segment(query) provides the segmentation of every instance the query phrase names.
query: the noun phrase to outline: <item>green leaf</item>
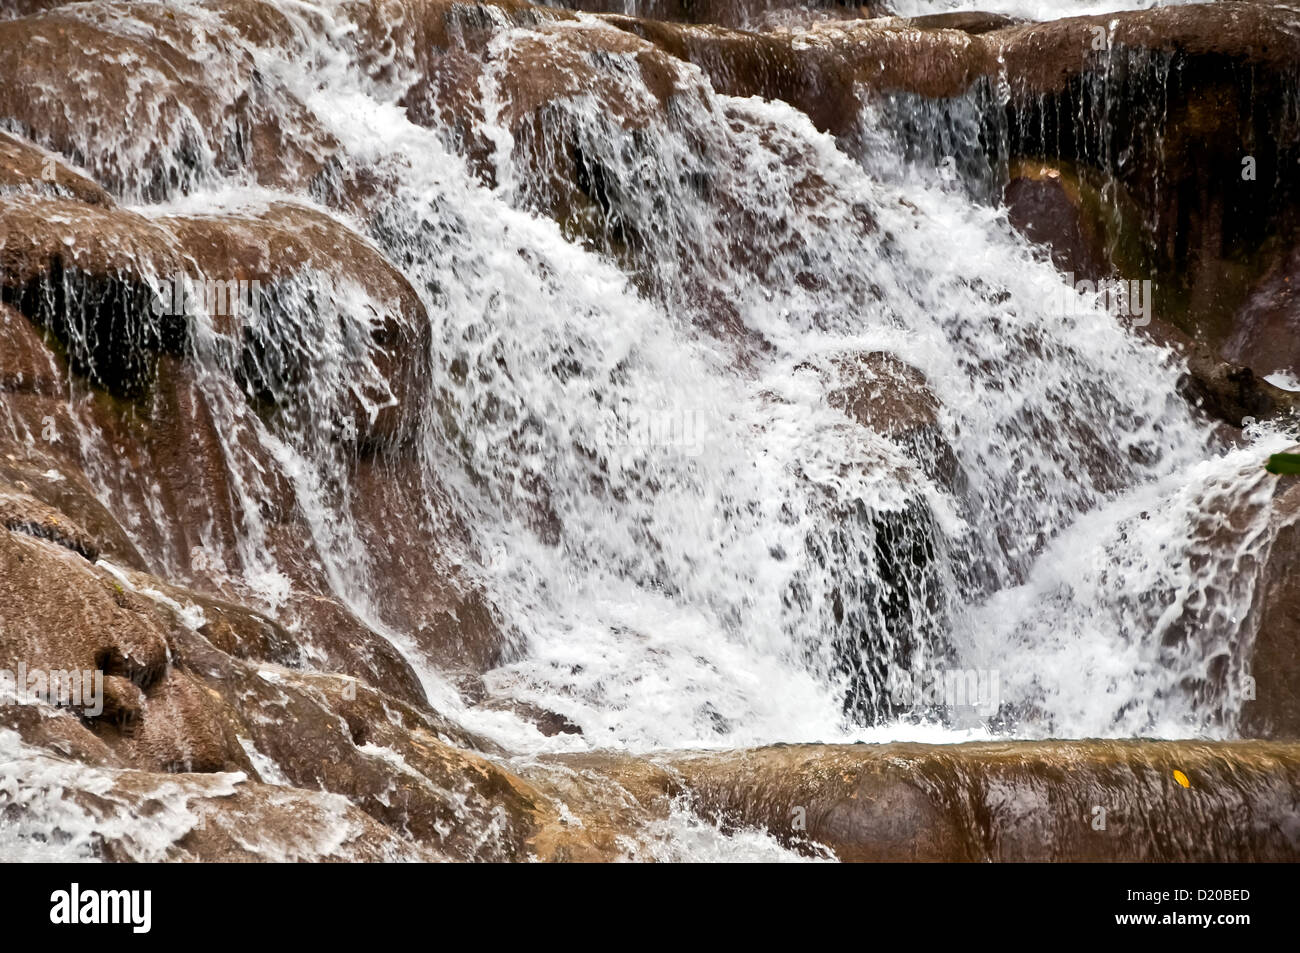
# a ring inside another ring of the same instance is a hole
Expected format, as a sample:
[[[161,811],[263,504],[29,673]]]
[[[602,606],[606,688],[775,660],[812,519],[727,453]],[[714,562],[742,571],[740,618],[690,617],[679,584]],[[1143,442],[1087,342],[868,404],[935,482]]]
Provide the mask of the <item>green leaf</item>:
[[[1271,473],[1281,475],[1300,474],[1300,454],[1280,453],[1271,455],[1266,465],[1266,470]]]

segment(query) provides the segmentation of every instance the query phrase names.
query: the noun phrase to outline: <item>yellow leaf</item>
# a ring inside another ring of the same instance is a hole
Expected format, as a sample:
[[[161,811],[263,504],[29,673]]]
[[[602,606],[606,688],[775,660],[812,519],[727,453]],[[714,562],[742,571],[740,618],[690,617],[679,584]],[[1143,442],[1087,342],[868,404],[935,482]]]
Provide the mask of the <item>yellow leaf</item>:
[[[1190,784],[1189,780],[1185,774],[1179,770],[1174,770],[1173,774],[1176,781],[1184,788],[1189,788]]]

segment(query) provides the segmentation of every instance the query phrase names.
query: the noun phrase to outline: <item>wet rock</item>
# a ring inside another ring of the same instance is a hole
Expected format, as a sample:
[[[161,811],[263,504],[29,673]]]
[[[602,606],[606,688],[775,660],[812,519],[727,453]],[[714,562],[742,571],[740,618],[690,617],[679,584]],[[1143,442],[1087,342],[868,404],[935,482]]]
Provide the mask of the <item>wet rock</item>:
[[[1286,6],[1264,2],[1190,6],[1107,13],[1013,26],[988,38],[1004,52],[1009,73],[1020,87],[1042,91],[1061,90],[1072,77],[1099,65],[1108,46],[1093,42],[1099,25],[1110,49],[1125,48],[1179,52],[1191,56],[1233,56],[1260,66],[1288,67],[1294,64],[1300,41],[1288,27],[1288,14]]]
[[[197,619],[195,630],[221,651],[235,658],[281,665],[291,668],[303,666],[303,646],[283,625],[266,615],[239,604],[205,595],[190,589],[168,583],[147,573],[118,569],[127,583],[136,590],[147,591],[156,598],[167,599]]]
[[[404,655],[371,628],[337,598],[300,591],[280,613],[292,635],[315,666],[324,670],[340,672],[374,685],[395,698],[423,707],[428,704],[420,679]]]
[[[372,554],[374,579],[403,579],[408,582],[390,593],[378,611],[389,625],[411,636],[415,650],[430,663],[445,670],[481,673],[502,664],[510,654],[509,638],[498,623],[496,613],[472,567],[461,564],[450,554],[468,549],[472,537],[446,487],[435,485],[416,461],[383,455],[357,462],[354,514],[367,551]],[[391,520],[392,513],[407,514],[399,526]]]
[[[579,735],[583,734],[581,727],[571,721],[563,715],[536,705],[507,698],[499,697],[488,700],[478,707],[491,711],[510,711],[531,724],[545,737],[554,737],[561,734]]]
[[[974,35],[980,35],[996,30],[1024,23],[1026,19],[1009,16],[1004,14],[976,11],[955,11],[907,18],[907,23],[912,26],[927,29],[954,29]]]
[[[761,34],[609,16],[607,22],[646,38],[676,58],[699,65],[718,92],[739,96],[757,96],[784,101],[806,113],[818,128],[839,135],[850,133],[858,118],[861,88],[873,93],[905,92],[942,100],[968,91],[979,78],[992,72],[996,63],[990,50],[980,39],[956,30],[922,30],[897,20],[822,22],[796,32]]]
[[[104,557],[119,565],[137,569],[144,569],[144,559],[128,535],[96,496],[86,477],[62,458],[31,448],[23,456],[13,453],[0,453],[0,496],[6,500],[7,525],[57,542],[89,559]]]
[[[95,734],[81,717],[67,709],[34,704],[0,704],[0,725],[17,733],[22,742],[31,747],[43,749],[59,757],[88,765],[99,766],[126,767],[115,750]]]
[[[1021,162],[1012,167],[1003,195],[1011,224],[1031,240],[1048,246],[1054,264],[1062,271],[1075,276],[1077,280],[1095,281],[1110,276],[1114,269],[1102,223],[1102,212],[1097,194],[1066,170],[1049,165]]]
[[[23,315],[8,305],[0,304],[0,391],[33,393],[48,396],[62,396],[66,391],[66,373],[44,340],[39,330]]]
[[[1300,373],[1300,288],[1300,246],[1276,262],[1250,291],[1246,300],[1232,319],[1232,331],[1223,348],[1223,356],[1230,361],[1246,365],[1265,376],[1277,372]]]
[[[99,557],[99,549],[91,535],[56,509],[45,504],[26,493],[7,490],[0,483],[0,528],[55,542],[93,562]]]
[[[594,13],[619,14],[631,13],[645,20],[718,26],[736,29],[754,29],[774,25],[806,24],[821,19],[867,19],[887,14],[886,5],[876,2],[856,4],[842,0],[814,0],[804,3],[782,0],[637,0],[631,4],[623,0],[558,0],[548,5]]]
[[[0,257],[3,300],[49,332],[65,347],[71,367],[97,384],[121,395],[136,395],[149,387],[157,353],[181,351],[187,334],[183,322],[154,314],[150,276],[176,272],[177,248],[171,236],[140,215],[125,210],[64,199],[19,195],[0,199],[0,227],[5,235]]]
[[[658,859],[654,851],[655,827],[667,819],[670,812],[669,798],[662,795],[664,791],[680,792],[668,768],[651,759],[579,753],[561,758],[527,759],[516,766],[527,781],[565,809],[539,828],[531,841],[536,859],[549,862],[603,862],[630,859]]]
[[[144,856],[161,860],[200,860],[208,862],[323,862],[374,863],[443,861],[451,858],[404,838],[402,834],[377,822],[342,797],[327,793],[241,782],[231,794],[222,793],[215,775],[167,776],[170,783],[178,786],[195,820],[189,830],[167,848],[162,857]],[[151,789],[154,779],[125,773],[113,791],[127,800],[117,817],[149,818],[151,809],[164,809],[165,797],[174,796],[171,788]],[[104,843],[104,856],[115,861],[141,859],[126,837]],[[249,829],[261,832],[255,844],[248,840]]]
[[[271,766],[284,784],[339,793],[385,824],[461,859],[522,859],[545,800],[521,781],[463,746],[474,741],[451,725],[347,679],[257,667],[228,658],[195,637],[182,633],[178,644],[180,664],[200,675],[207,687],[224,698],[238,734],[256,748],[262,765]]]
[[[1300,739],[1300,648],[1297,644],[1300,614],[1300,485],[1293,477],[1278,478],[1270,527],[1272,541],[1261,573],[1254,609],[1243,627],[1244,632],[1254,631],[1249,673],[1253,681],[1253,696],[1243,703],[1240,729],[1246,737]]]
[[[557,762],[607,772],[642,805],[685,796],[702,815],[719,819],[727,829],[757,828],[811,854],[825,847],[842,861],[1017,861],[1285,861],[1300,858],[1300,829],[1292,811],[1300,781],[1300,753],[1293,744],[1254,742],[987,742],[953,745],[892,744],[839,746],[797,745],[708,754],[656,757],[651,765],[627,765],[605,756],[556,756]],[[1190,780],[1185,790],[1173,776],[1176,769]]]
[[[140,610],[139,603],[106,573],[96,570],[83,556],[47,541],[6,530],[0,532],[0,583],[4,597],[0,602],[6,666],[12,672],[20,661],[30,669],[77,671],[97,670],[124,677],[146,689],[167,672],[167,632]]]
[[[834,384],[828,395],[828,402],[864,427],[897,442],[930,474],[951,485],[958,475],[957,461],[944,435],[940,421],[941,405],[929,387],[924,374],[886,351],[841,356],[833,361]]]
[[[37,797],[59,800],[61,807],[53,814],[56,836],[76,844],[72,858],[124,862],[203,861],[228,862],[377,862],[442,860],[438,852],[422,848],[377,822],[339,796],[257,783],[240,774],[165,774],[113,769],[74,773],[45,757],[36,762],[37,774],[28,780]],[[257,842],[249,841],[248,830],[259,830]],[[32,844],[33,856],[42,856],[42,846]]]
[[[1140,247],[1122,277],[1152,279],[1157,290],[1157,313],[1216,350],[1232,332],[1231,320],[1260,276],[1259,264],[1278,241],[1288,248],[1300,224],[1300,196],[1291,177],[1283,173],[1300,158],[1291,107],[1300,48],[1287,7],[1268,3],[1230,3],[1123,12],[1016,26],[981,36],[1003,61],[1010,97],[1006,110],[1009,156],[1067,162],[1100,177],[1110,213],[1124,218],[1124,229],[1140,236]],[[1129,214],[1115,196],[1128,195],[1139,214]]]
[[[227,656],[203,636],[204,629],[228,640],[231,628],[264,627],[265,621],[221,606],[215,631],[206,615],[217,606],[135,573],[120,580],[60,546],[0,530],[0,667],[104,671],[102,712],[71,721],[77,713],[33,706],[4,719],[28,740],[97,765],[127,765],[153,772],[241,772],[285,785],[340,794],[402,836],[466,859],[523,859],[532,833],[556,810],[544,797],[469,749],[495,747],[470,736],[447,721],[349,678],[299,672]],[[284,798],[301,799],[306,792],[285,788]]]
[[[0,23],[0,111],[31,140],[82,165],[114,192],[159,199],[216,173],[248,168],[263,184],[285,187],[311,179],[337,147],[289,91],[256,68],[252,53],[236,30],[217,19],[151,4],[84,3]],[[272,27],[268,16],[250,17],[248,4],[237,4],[235,16],[240,26]]]
[[[54,673],[80,673],[80,698],[64,697],[93,727],[96,734],[126,762],[152,770],[239,770],[249,765],[233,734],[226,732],[210,697],[185,675],[171,667],[169,656],[170,627],[147,600],[124,588],[115,578],[61,547],[0,530],[0,640],[5,671],[39,673],[50,680]],[[97,700],[89,673],[101,673],[103,698]]]
[[[72,169],[62,157],[47,151],[20,137],[0,131],[0,190],[40,192],[106,206],[114,204],[111,197],[100,185],[79,171]]]
[[[1206,358],[1202,349],[1195,349],[1188,361],[1189,375],[1181,384],[1181,392],[1196,406],[1203,410],[1213,419],[1221,420],[1233,427],[1243,427],[1252,422],[1293,416],[1300,407],[1300,398],[1294,393],[1275,386],[1257,375],[1248,367]]]
[[[1178,389],[1181,396],[1213,421],[1220,422],[1237,431],[1253,422],[1291,419],[1300,409],[1300,396],[1272,384],[1247,367],[1219,359],[1209,345],[1193,339],[1170,323],[1156,317],[1141,333],[1161,346],[1169,348],[1185,362],[1186,372],[1179,380]]]
[[[191,357],[150,351],[133,340],[156,316],[141,300],[155,257],[184,248],[183,258],[243,275],[268,267],[273,278],[313,268],[330,275],[344,261],[371,299],[390,308],[368,341],[404,397],[391,409],[414,415],[409,397],[427,353],[427,318],[417,295],[368,243],[326,215],[288,206],[271,207],[264,215],[151,223],[130,213],[87,220],[81,204],[49,200],[40,206],[49,222],[23,248],[5,247],[28,273],[50,270],[25,288],[50,286],[57,267],[44,258],[69,252],[83,269],[82,285],[135,288],[134,309],[110,312],[107,350],[116,364],[91,357],[78,364],[114,390],[134,396],[128,405],[93,392],[68,403],[69,375],[32,323],[9,307],[0,312],[0,328],[14,347],[4,352],[6,392],[3,409],[13,420],[16,442],[0,431],[0,475],[36,499],[65,512],[94,539],[94,550],[129,568],[146,569],[136,544],[168,557],[172,578],[226,598],[247,598],[228,584],[248,556],[240,544],[251,504],[272,529],[274,553],[298,585],[284,618],[326,666],[387,686],[393,693],[423,704],[419,680],[396,650],[334,599],[298,510],[292,486],[240,416],[242,400],[231,405],[228,386],[205,378]],[[366,524],[388,539],[380,549],[386,572],[418,567],[423,582],[395,600],[395,623],[416,631],[429,656],[483,669],[497,663],[502,646],[486,602],[443,561],[428,558],[445,547],[444,512],[422,536],[416,524],[395,528],[383,501],[416,513],[430,506],[424,482],[402,463],[407,492],[392,500],[382,472],[360,460],[361,473],[377,477],[357,505],[366,505]],[[66,308],[96,329],[99,318],[32,292],[34,315],[67,332]],[[129,539],[84,478],[92,468],[120,510],[138,514]],[[382,438],[354,405],[355,447],[397,438],[395,429]],[[77,236],[84,225],[95,230],[90,241],[65,243],[60,236]],[[126,370],[122,348],[134,348],[136,376]],[[73,437],[80,432],[98,436],[89,448]],[[94,455],[96,447],[111,447],[115,462]],[[282,640],[274,660],[291,657]],[[42,516],[28,522],[49,528]]]
[[[311,343],[330,336],[333,314],[316,314],[324,297],[336,297],[369,313],[353,327],[345,327],[340,345],[358,352],[344,382],[353,385],[336,411],[355,433],[350,439],[366,448],[396,440],[415,423],[418,386],[427,379],[429,320],[422,301],[405,277],[371,244],[340,221],[304,206],[278,203],[240,215],[162,218],[158,224],[177,237],[188,264],[209,282],[209,300],[218,303],[211,316],[218,331],[238,335],[243,352],[241,370],[251,394],[261,401],[284,407],[300,429],[310,424],[302,419],[312,372],[327,373]],[[366,300],[352,302],[344,283],[351,282]],[[323,408],[312,405],[310,412],[318,415]],[[239,295],[239,305],[229,305]]]
[[[351,421],[350,447],[368,452],[395,447],[421,410],[414,398],[426,377],[429,325],[421,300],[404,278],[368,242],[329,215],[283,203],[240,215],[147,220],[133,213],[56,199],[36,199],[7,205],[15,235],[5,244],[12,301],[71,347],[74,370],[133,402],[123,406],[93,394],[75,404],[9,398],[5,404],[30,437],[14,446],[11,459],[30,459],[24,474],[47,472],[34,461],[52,461],[54,475],[69,486],[51,506],[71,506],[82,516],[99,506],[80,473],[92,465],[126,511],[166,515],[166,521],[138,520],[133,533],[153,553],[171,553],[179,580],[237,598],[215,575],[242,566],[247,495],[275,531],[277,554],[302,588],[285,619],[307,626],[305,637],[330,667],[385,684],[404,698],[423,699],[418,680],[400,654],[328,595],[330,587],[299,518],[293,489],[220,384],[204,377],[190,350],[191,314],[160,314],[152,281],[213,274],[223,281],[265,280],[277,326],[242,347],[257,350],[251,362],[262,371],[275,362],[287,427],[309,441],[336,439],[317,433],[316,421],[293,421],[321,407],[312,394],[297,394],[290,381],[309,382],[317,316],[302,281],[308,273],[326,276],[331,295],[343,275],[374,310],[359,342],[384,405],[373,420],[362,403],[349,403],[368,377],[360,370],[339,381],[338,430]],[[485,601],[445,563],[428,556],[444,547],[445,535],[432,526],[426,534],[396,532],[383,503],[390,495],[379,473],[363,498],[369,527],[386,536],[381,571],[419,568],[423,583],[395,599],[395,623],[415,630],[430,656],[483,669],[497,663],[502,646]],[[63,396],[68,393],[67,373],[34,325],[12,308],[3,309],[0,328],[14,347],[3,352],[6,390]],[[94,513],[92,533],[112,538],[101,550],[133,568],[145,568],[134,546],[106,513]],[[83,458],[74,432],[99,433],[120,460],[120,468]],[[426,485],[405,466],[409,493],[392,503],[414,513],[428,508]],[[235,333],[240,314],[213,316],[217,332]],[[86,298],[110,303],[99,309],[83,307]],[[223,359],[205,352],[202,362]]]
[[[6,19],[27,16],[45,10],[54,8],[63,4],[64,0],[3,0],[0,4],[0,16]]]

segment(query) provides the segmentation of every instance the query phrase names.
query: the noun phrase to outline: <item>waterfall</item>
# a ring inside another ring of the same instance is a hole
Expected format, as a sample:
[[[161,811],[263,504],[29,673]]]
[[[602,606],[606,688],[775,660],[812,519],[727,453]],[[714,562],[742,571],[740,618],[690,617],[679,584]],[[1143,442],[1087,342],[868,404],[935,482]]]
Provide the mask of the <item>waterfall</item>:
[[[394,5],[377,27],[364,3],[283,0],[261,5],[264,31],[222,16],[220,4],[170,0],[164,4],[72,5],[57,12],[124,37],[149,36],[197,56],[203,109],[153,96],[146,66],[122,136],[73,126],[57,141],[13,120],[9,130],[69,155],[145,225],[184,234],[254,219],[271,254],[239,321],[200,301],[170,354],[188,368],[181,411],[147,397],[139,413],[207,415],[225,473],[182,512],[94,414],[89,381],[118,379],[121,350],[167,353],[167,316],[158,314],[150,342],[97,339],[78,273],[42,277],[11,302],[62,340],[70,363],[68,413],[95,497],[118,518],[149,573],[254,607],[302,636],[305,665],[329,672],[333,648],[312,642],[311,606],[327,601],[390,644],[436,712],[515,758],[592,750],[727,749],[772,743],[1015,738],[1235,738],[1258,567],[1270,543],[1270,491],[1259,462],[1293,442],[1279,425],[1256,424],[1229,450],[1178,393],[1181,364],[1093,294],[1077,291],[989,193],[1001,159],[982,126],[1000,92],[987,83],[939,106],[857,92],[851,135],[831,135],[790,104],[720,92],[706,72],[600,17],[467,5],[448,20],[447,55],[433,67],[419,4]],[[471,692],[466,665],[430,649],[424,597],[452,575],[501,639]],[[123,250],[135,280],[110,292],[127,312],[142,294],[166,303],[177,279],[229,281],[160,239],[157,251],[142,244]],[[1042,18],[1115,9],[1116,4],[896,3],[900,15],[976,9]],[[956,672],[983,691],[975,723],[920,698]],[[718,847],[687,811],[659,857],[707,856]],[[294,250],[333,223],[355,234],[331,268]],[[261,128],[294,141],[275,174],[258,169]],[[545,736],[515,705],[554,713],[579,730]],[[785,849],[749,833],[736,849],[751,858],[780,857]],[[0,426],[19,440],[34,436],[0,395]],[[98,564],[133,579],[111,555]]]

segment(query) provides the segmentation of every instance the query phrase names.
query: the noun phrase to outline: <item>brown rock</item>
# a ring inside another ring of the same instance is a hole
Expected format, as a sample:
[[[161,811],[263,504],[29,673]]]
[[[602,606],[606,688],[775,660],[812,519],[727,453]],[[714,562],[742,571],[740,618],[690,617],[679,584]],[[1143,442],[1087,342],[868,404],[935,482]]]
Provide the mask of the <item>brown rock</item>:
[[[62,792],[72,819],[79,828],[91,827],[97,832],[88,854],[95,859],[124,862],[194,861],[237,862],[377,862],[442,860],[441,854],[414,844],[399,833],[383,826],[337,795],[254,783],[237,775],[169,774],[114,770],[86,778],[71,774]],[[256,840],[248,837],[251,830],[259,831]]]
[[[1099,226],[1096,206],[1085,208],[1085,196],[1078,178],[1055,166],[1022,162],[1013,166],[1003,196],[1011,223],[1031,240],[1049,246],[1052,260],[1061,271],[1074,275],[1077,280],[1096,280],[1110,276],[1113,270],[1106,246],[1106,238]]]
[[[940,420],[941,406],[921,372],[884,351],[840,356],[832,362],[832,382],[827,401],[862,426],[893,441],[911,457],[927,476],[954,490],[959,490],[963,480],[960,464],[944,433]]]
[[[563,734],[583,735],[582,728],[561,714],[529,703],[501,697],[488,700],[479,707],[487,710],[512,712],[524,720],[533,724],[543,737],[552,737]]]
[[[368,407],[349,391],[346,410],[362,446],[393,442],[415,423],[417,388],[427,380],[429,321],[421,299],[403,275],[372,245],[340,221],[303,206],[278,202],[261,211],[240,215],[162,218],[158,224],[170,231],[185,250],[185,259],[198,274],[227,287],[228,295],[240,292],[239,282],[260,288],[251,314],[216,315],[213,320],[221,331],[240,334],[246,384],[261,401],[281,402],[301,384],[307,358],[300,342],[319,335],[302,283],[313,274],[325,276],[332,285],[342,280],[353,282],[370,297],[373,312],[369,328],[363,329],[379,379],[371,382],[358,365],[351,380],[356,388],[369,387],[364,398],[377,408],[373,421]],[[305,409],[293,406],[289,410],[299,417]]]
[[[734,752],[657,756],[652,768],[601,755],[555,756],[557,763],[602,772],[620,782],[642,807],[685,795],[703,816],[718,818],[726,827],[763,829],[791,847],[813,853],[827,848],[842,861],[1128,861],[1159,862],[1296,860],[1300,855],[1300,827],[1294,821],[1294,804],[1300,785],[1300,750],[1293,744],[1257,742],[987,742],[953,745],[789,745]],[[1191,781],[1186,790],[1173,778],[1176,769]],[[1093,826],[1102,807],[1104,830]]]
[[[980,35],[1026,22],[1024,18],[1017,18],[1002,14],[977,11],[956,11],[908,18],[906,22],[910,25],[925,29],[955,29],[974,35]]]
[[[824,19],[866,19],[887,15],[886,5],[878,2],[855,4],[841,0],[817,0],[801,3],[784,0],[642,0],[634,4],[636,15],[646,20],[718,26],[736,29],[754,30],[772,26],[802,25]],[[565,0],[557,6],[593,13],[622,14],[628,11],[630,5],[624,0]]]
[[[980,38],[1001,57],[1011,98],[1006,110],[1010,156],[1064,162],[1100,181],[1108,213],[1118,218],[1130,239],[1129,264],[1113,262],[1129,278],[1151,279],[1156,287],[1158,312],[1215,351],[1233,331],[1231,320],[1260,276],[1258,264],[1274,246],[1290,247],[1300,226],[1300,193],[1286,171],[1300,159],[1300,144],[1286,123],[1300,47],[1287,6],[1269,3],[1225,3],[1122,12],[1021,25],[985,34]],[[1128,196],[1138,212],[1131,215],[1118,196]]]
[[[886,352],[872,352],[838,358],[834,363],[838,383],[828,396],[828,402],[865,427],[895,439],[904,439],[937,429],[940,404],[929,390],[924,374]]]
[[[144,560],[129,536],[96,496],[93,488],[78,466],[67,458],[32,447],[21,456],[17,453],[0,453],[0,495],[8,499],[9,528],[37,528],[35,535],[43,535],[87,557],[103,557],[119,565],[135,569],[144,569]],[[70,442],[70,436],[63,436],[60,442]],[[0,450],[9,449],[0,441]]]
[[[1254,630],[1248,674],[1254,680],[1254,697],[1243,704],[1240,731],[1247,737],[1300,739],[1300,647],[1297,636],[1300,631],[1300,483],[1292,477],[1278,478],[1270,529],[1273,538],[1260,576],[1254,608],[1242,631],[1247,634]]]
[[[1295,414],[1300,407],[1300,396],[1271,384],[1247,367],[1218,359],[1208,344],[1194,340],[1174,325],[1160,318],[1155,318],[1140,333],[1163,347],[1169,348],[1185,362],[1187,373],[1180,378],[1178,389],[1181,395],[1213,421],[1219,421],[1238,431],[1251,422],[1275,419]]]
[[[9,491],[0,483],[0,528],[55,542],[93,562],[98,558],[99,549],[91,535],[60,512],[26,493]]]
[[[1276,262],[1250,292],[1248,298],[1233,318],[1231,335],[1223,346],[1223,356],[1230,361],[1248,366],[1261,375],[1268,375],[1280,371],[1295,373],[1300,372],[1300,287],[1300,246]]]
[[[41,192],[62,197],[74,198],[84,202],[109,206],[114,203],[103,188],[87,176],[71,167],[63,158],[17,136],[0,131],[0,189],[6,190]]]
[[[992,73],[996,66],[992,51],[978,38],[957,30],[919,29],[899,20],[820,22],[798,32],[761,34],[609,16],[608,22],[644,37],[675,57],[699,65],[717,91],[730,95],[779,99],[805,112],[819,129],[840,135],[850,132],[859,113],[859,86],[873,92],[907,92],[933,98],[947,98],[963,94],[980,77]]]
[[[174,239],[142,216],[123,209],[37,195],[18,195],[0,199],[0,228],[5,235],[0,257],[4,299],[64,344],[71,367],[101,386],[123,395],[135,395],[148,387],[158,352],[178,352],[184,345],[187,330],[182,322],[155,314],[150,275],[175,274],[178,261]]]
[[[79,671],[100,669],[109,674],[120,675],[147,689],[167,672],[167,632],[143,611],[138,600],[107,574],[94,568],[80,555],[49,542],[5,530],[0,532],[0,628],[3,635],[4,667],[12,672],[21,661],[30,669]]]
[[[232,734],[225,732],[209,698],[186,676],[170,667],[169,655],[170,626],[149,601],[124,588],[116,579],[59,546],[0,530],[0,650],[6,671],[42,672],[47,679],[57,672],[83,672],[81,712],[98,734],[126,762],[154,770],[236,770],[248,767],[248,760]],[[96,711],[94,694],[83,673],[103,673],[103,711]]]
[[[266,185],[286,187],[311,179],[337,147],[286,89],[258,70],[237,29],[179,10],[148,4],[84,3],[0,23],[0,110],[40,145],[77,160],[114,192],[157,198],[185,188],[212,172],[248,168]],[[235,5],[235,25],[268,33],[275,29],[271,16],[250,14],[249,3]]]
[[[66,373],[44,341],[41,334],[26,317],[7,305],[0,303],[0,391],[32,393],[58,397],[66,392]]]
[[[523,782],[472,751],[452,746],[474,743],[472,738],[445,722],[347,679],[251,666],[226,657],[193,635],[179,634],[179,664],[199,674],[208,688],[223,697],[238,736],[248,739],[293,786],[339,793],[385,824],[460,859],[522,859],[539,818],[550,810],[545,799]]]

